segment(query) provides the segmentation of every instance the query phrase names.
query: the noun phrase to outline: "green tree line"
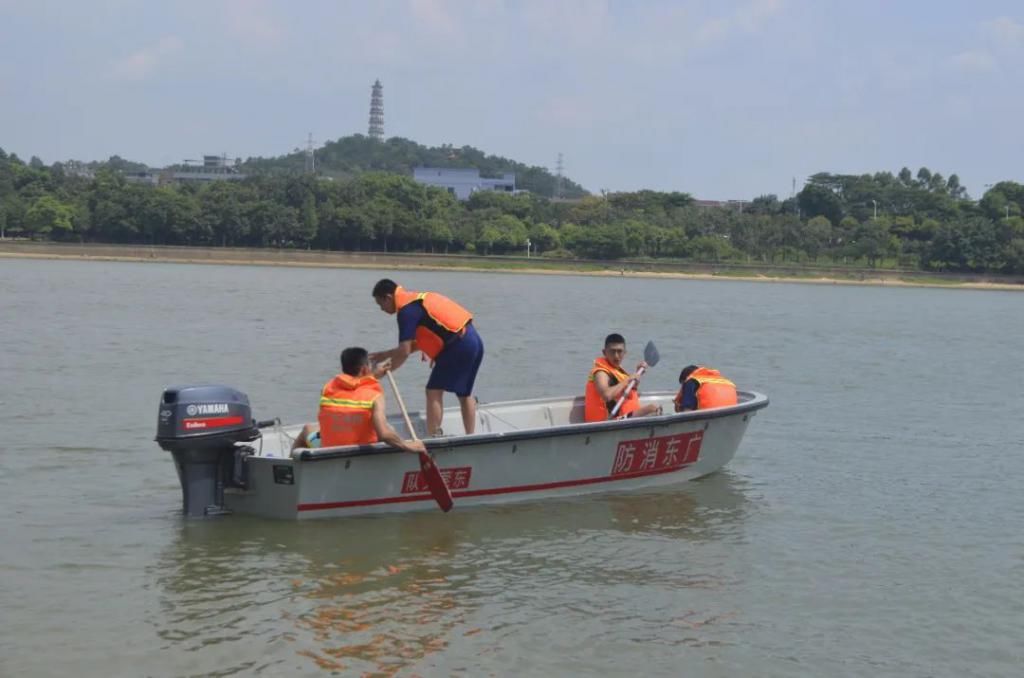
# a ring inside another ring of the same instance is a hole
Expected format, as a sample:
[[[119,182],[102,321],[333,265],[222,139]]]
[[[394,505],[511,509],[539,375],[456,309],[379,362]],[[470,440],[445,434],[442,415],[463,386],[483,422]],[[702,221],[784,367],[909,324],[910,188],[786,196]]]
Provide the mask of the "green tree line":
[[[529,241],[531,252],[547,256],[610,259],[651,257],[708,262],[819,263],[901,267],[964,272],[1024,273],[1024,185],[1008,181],[993,185],[978,202],[970,199],[954,174],[945,178],[926,169],[869,175],[814,174],[795,197],[782,201],[770,194],[735,207],[703,207],[685,193],[643,191],[584,197],[574,202],[553,201],[533,193],[478,192],[463,204],[441,189],[424,186],[401,174],[366,171],[335,179],[297,174],[262,174],[240,181],[155,186],[127,183],[122,172],[102,165],[90,179],[78,176],[59,163],[47,166],[37,159],[27,163],[0,150],[0,235],[62,241],[302,248],[405,252],[472,252],[480,254],[523,254]]]
[[[479,169],[483,177],[499,177],[506,173],[515,173],[517,188],[542,196],[576,198],[588,194],[580,185],[563,176],[559,189],[557,177],[543,167],[531,166],[498,156],[491,156],[471,146],[455,147],[449,144],[436,147],[427,147],[408,139],[394,137],[384,141],[375,140],[367,136],[356,134],[328,142],[314,152],[317,174],[337,178],[347,178],[363,172],[386,172],[410,175],[415,167],[463,168],[468,167]],[[250,158],[242,163],[240,169],[248,173],[279,175],[295,175],[304,173],[306,165],[305,153],[297,149],[293,154],[271,158]]]

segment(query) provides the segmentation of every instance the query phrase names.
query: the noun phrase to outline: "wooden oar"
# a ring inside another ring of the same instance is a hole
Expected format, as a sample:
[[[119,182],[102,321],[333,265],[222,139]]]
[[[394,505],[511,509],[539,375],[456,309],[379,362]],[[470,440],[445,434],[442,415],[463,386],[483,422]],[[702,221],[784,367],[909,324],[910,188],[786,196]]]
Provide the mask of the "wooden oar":
[[[421,472],[428,486],[433,497],[442,511],[447,512],[453,508],[453,501],[451,493],[444,479],[429,453],[420,451],[419,458]],[[391,371],[387,370],[387,375],[409,432],[410,436],[415,440],[419,439],[414,429],[403,400]]]
[[[644,359],[648,367],[654,367],[660,360],[660,355],[653,341],[649,341],[645,347],[644,352]],[[614,419],[620,409],[631,391],[635,387],[637,382],[635,379],[631,379],[626,389],[620,397],[609,416],[609,419]],[[641,367],[637,374],[642,376],[645,371],[645,367]]]

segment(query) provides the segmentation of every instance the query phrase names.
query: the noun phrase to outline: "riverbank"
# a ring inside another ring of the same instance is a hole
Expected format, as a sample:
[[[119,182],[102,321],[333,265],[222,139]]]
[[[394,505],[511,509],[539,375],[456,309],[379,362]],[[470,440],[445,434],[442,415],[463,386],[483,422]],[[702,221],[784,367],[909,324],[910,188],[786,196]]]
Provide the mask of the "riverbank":
[[[729,263],[717,264],[653,261],[607,261],[546,259],[538,257],[491,257],[468,255],[372,253],[276,249],[187,247],[60,243],[20,241],[0,241],[0,257],[235,265],[257,265],[411,270],[459,270],[504,273],[665,278],[708,280],[736,280],[847,285],[872,285],[1014,290],[1024,292],[1024,276],[974,275],[850,268],[755,265]]]

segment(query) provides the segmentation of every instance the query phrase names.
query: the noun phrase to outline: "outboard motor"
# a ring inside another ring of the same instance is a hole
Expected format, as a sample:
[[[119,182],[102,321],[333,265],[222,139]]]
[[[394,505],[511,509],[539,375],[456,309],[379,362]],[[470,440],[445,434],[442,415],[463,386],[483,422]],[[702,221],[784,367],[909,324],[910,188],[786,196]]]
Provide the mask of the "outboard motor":
[[[248,397],[236,389],[219,385],[198,385],[167,388],[161,398],[156,440],[163,449],[172,453],[183,492],[183,509],[186,516],[199,517],[224,513],[224,486],[237,483],[238,475],[235,471],[237,443],[255,440],[261,435],[252,416]]]

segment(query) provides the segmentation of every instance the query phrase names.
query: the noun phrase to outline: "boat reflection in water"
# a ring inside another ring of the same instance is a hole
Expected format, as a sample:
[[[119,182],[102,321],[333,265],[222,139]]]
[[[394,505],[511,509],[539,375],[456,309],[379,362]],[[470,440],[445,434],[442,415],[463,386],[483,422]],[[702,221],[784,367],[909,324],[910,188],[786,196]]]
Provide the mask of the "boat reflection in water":
[[[175,648],[202,652],[206,671],[212,661],[219,670],[253,670],[262,666],[259,657],[276,656],[268,665],[307,671],[311,662],[324,669],[392,673],[414,665],[427,667],[451,644],[477,641],[495,633],[497,626],[526,622],[523,596],[550,595],[641,586],[652,581],[671,588],[718,589],[731,583],[720,573],[686,563],[687,553],[701,544],[741,540],[749,504],[746,482],[730,472],[721,472],[695,482],[638,492],[476,508],[462,511],[369,516],[340,521],[278,522],[235,516],[227,520],[182,523],[177,540],[155,567],[163,611],[157,632]],[[252,656],[240,660],[239,645],[252,644]],[[597,603],[580,598],[581,607]],[[296,665],[280,657],[295,657]]]

